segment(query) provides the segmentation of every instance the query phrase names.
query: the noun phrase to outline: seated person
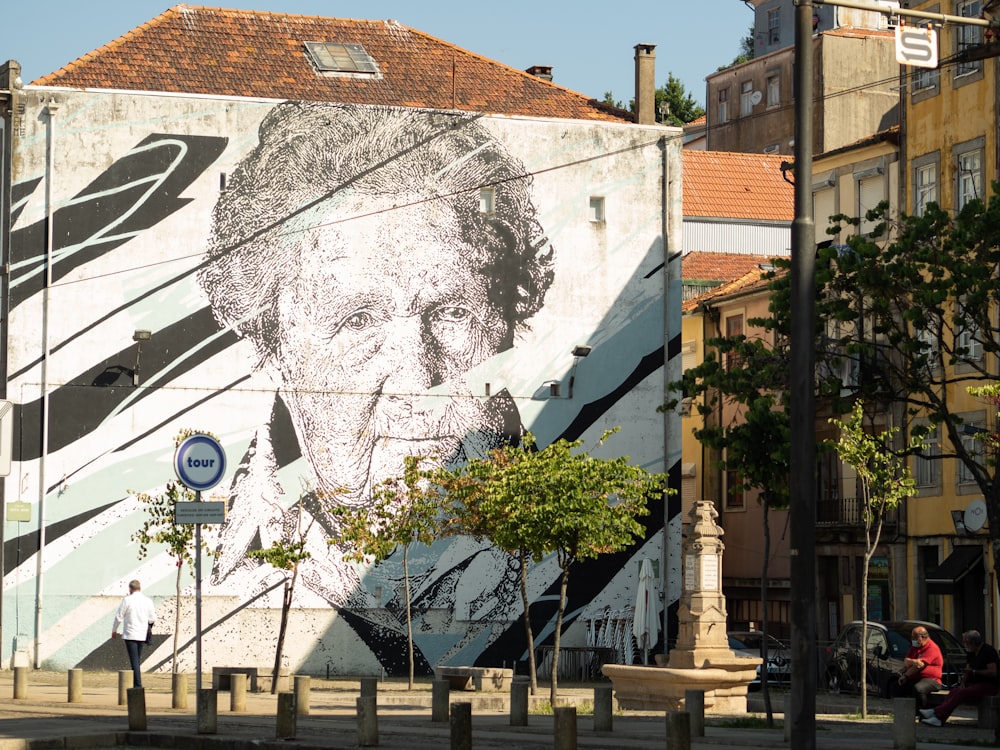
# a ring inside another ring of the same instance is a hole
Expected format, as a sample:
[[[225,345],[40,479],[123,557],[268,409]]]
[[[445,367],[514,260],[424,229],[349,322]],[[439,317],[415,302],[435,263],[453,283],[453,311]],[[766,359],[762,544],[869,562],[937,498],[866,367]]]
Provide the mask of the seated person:
[[[967,654],[967,663],[964,669],[961,686],[951,689],[948,696],[943,703],[935,708],[920,710],[922,723],[933,726],[942,726],[957,707],[964,703],[972,703],[983,697],[997,695],[1000,672],[1000,657],[993,647],[985,643],[981,634],[974,629],[964,633],[962,638]]]
[[[898,681],[900,688],[897,695],[904,696],[914,695],[917,709],[926,708],[928,695],[942,688],[941,680],[943,665],[943,657],[939,647],[929,636],[927,629],[921,625],[916,625],[911,632],[911,646],[904,660],[904,671]]]

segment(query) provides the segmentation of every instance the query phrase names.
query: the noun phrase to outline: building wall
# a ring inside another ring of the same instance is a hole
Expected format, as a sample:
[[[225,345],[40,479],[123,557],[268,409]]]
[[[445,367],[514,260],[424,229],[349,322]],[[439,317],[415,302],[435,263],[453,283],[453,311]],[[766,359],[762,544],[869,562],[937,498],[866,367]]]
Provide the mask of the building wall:
[[[367,502],[376,483],[399,474],[406,454],[452,464],[533,431],[542,446],[563,436],[594,443],[608,427],[623,428],[600,453],[622,455],[656,472],[681,458],[656,407],[663,401],[665,345],[666,295],[664,240],[680,252],[680,130],[346,106],[29,88],[13,161],[8,396],[15,404],[16,455],[3,490],[31,519],[4,523],[3,658],[27,659],[50,668],[116,667],[125,651],[106,636],[128,580],[138,577],[158,604],[162,625],[145,667],[169,668],[176,568],[159,548],[143,559],[133,537],[146,515],[135,493],[160,491],[173,476],[174,437],[184,428],[213,432],[224,444],[230,469],[211,495],[228,501],[227,522],[203,533],[218,556],[206,560],[202,584],[204,665],[272,663],[281,577],[245,554],[304,528],[312,558],[302,565],[286,650],[288,667],[297,671],[352,673],[403,672],[406,664],[400,554],[377,566],[350,564],[328,542],[338,531],[327,504]],[[440,663],[509,664],[525,657],[516,567],[507,555],[463,537],[411,550],[418,671]],[[634,602],[639,557],[662,559],[663,503],[652,503],[645,541],[633,549],[573,568],[565,643],[582,645],[589,621]],[[531,569],[532,618],[540,643],[552,636],[558,566],[549,558]],[[180,668],[194,664],[193,577],[184,570]],[[570,352],[579,343],[594,349],[576,362]],[[561,397],[550,398],[549,379],[561,382]],[[679,580],[679,564],[664,579]]]
[[[814,153],[821,153],[848,145],[896,123],[898,65],[895,60],[893,38],[890,34],[832,32],[814,36]],[[706,86],[707,146],[708,150],[793,154],[794,148],[795,104],[793,98],[794,47],[786,47],[772,53],[726,69],[708,77]],[[720,115],[720,92],[728,92],[726,118]]]

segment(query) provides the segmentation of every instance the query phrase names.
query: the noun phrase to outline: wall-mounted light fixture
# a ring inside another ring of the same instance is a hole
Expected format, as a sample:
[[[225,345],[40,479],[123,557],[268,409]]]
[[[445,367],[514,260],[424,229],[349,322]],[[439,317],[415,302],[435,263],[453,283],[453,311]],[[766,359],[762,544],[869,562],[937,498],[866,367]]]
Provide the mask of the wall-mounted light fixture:
[[[151,331],[143,329],[134,330],[133,339],[137,344],[137,349],[135,366],[133,370],[133,386],[139,386],[139,381],[140,363],[142,342],[151,340]]]
[[[588,345],[576,345],[571,352],[574,360],[569,379],[568,398],[573,398],[573,388],[575,380],[575,372],[580,359],[588,356],[592,350],[592,347]]]

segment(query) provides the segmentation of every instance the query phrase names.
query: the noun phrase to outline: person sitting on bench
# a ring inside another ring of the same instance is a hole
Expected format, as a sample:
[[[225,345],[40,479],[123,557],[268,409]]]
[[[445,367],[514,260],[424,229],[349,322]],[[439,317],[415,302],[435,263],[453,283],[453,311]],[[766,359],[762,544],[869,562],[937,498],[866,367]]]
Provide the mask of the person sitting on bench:
[[[962,704],[975,702],[982,698],[996,695],[998,690],[998,677],[1000,677],[1000,657],[995,649],[985,642],[979,631],[970,630],[962,634],[962,640],[967,652],[967,663],[964,669],[961,686],[951,689],[946,699],[937,708],[920,710],[922,723],[933,726],[942,726],[957,707]]]

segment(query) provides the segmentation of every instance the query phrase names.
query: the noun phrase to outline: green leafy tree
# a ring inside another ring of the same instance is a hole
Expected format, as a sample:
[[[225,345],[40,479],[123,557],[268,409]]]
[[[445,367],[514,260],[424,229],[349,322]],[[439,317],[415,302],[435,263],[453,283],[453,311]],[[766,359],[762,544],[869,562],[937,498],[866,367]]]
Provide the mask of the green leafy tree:
[[[901,412],[908,446],[922,444],[910,440],[940,429],[940,450],[921,453],[926,460],[959,462],[981,491],[987,505],[994,578],[1000,553],[1000,487],[995,460],[981,438],[969,441],[968,434],[989,432],[987,425],[969,425],[968,405],[958,396],[965,390],[1000,384],[996,363],[1000,358],[1000,327],[996,307],[1000,292],[1000,201],[995,183],[990,201],[971,200],[956,214],[929,203],[922,215],[891,219],[884,204],[867,214],[862,228],[862,220],[837,216],[831,234],[843,227],[855,228],[845,246],[822,248],[817,256],[817,360],[823,373],[840,373],[840,377],[827,377],[819,384],[828,398],[858,398]],[[775,325],[787,326],[790,315],[784,289],[776,298]]]
[[[668,385],[668,390],[684,393],[696,403],[701,416],[714,415],[694,431],[695,439],[713,450],[724,470],[734,473],[739,483],[729,491],[755,492],[763,510],[762,523],[764,542],[761,576],[762,626],[762,657],[761,682],[768,725],[774,722],[768,679],[768,612],[769,566],[771,541],[769,511],[776,508],[786,508],[789,502],[790,434],[788,385],[789,357],[786,338],[778,337],[773,344],[762,338],[743,335],[712,338],[706,341],[706,357],[702,363],[684,373],[682,381]],[[725,422],[716,418],[727,405],[731,417]],[[661,409],[676,408],[676,400],[664,405]]]
[[[853,467],[856,472],[861,514],[865,532],[865,546],[862,571],[862,644],[867,643],[868,603],[867,592],[870,562],[880,543],[885,515],[899,506],[906,498],[917,494],[916,484],[906,464],[905,452],[894,451],[893,444],[899,428],[891,428],[872,435],[866,429],[863,402],[857,401],[847,422],[832,418],[830,422],[840,428],[840,438],[832,444],[843,462]],[[867,685],[867,659],[861,659],[860,685]],[[862,688],[862,717],[867,719],[867,690]]]
[[[404,462],[403,477],[388,479],[376,488],[370,505],[357,507],[338,506],[331,509],[341,522],[340,538],[329,541],[346,547],[346,558],[365,563],[370,556],[377,563],[382,562],[398,549],[402,548],[402,557],[409,674],[409,690],[414,688],[414,653],[409,569],[408,564],[410,547],[414,544],[429,545],[445,533],[442,518],[442,496],[438,488],[430,484],[431,471],[421,468],[422,456],[407,456]]]
[[[522,595],[527,617],[526,570],[528,558],[536,562],[553,553],[561,571],[559,603],[555,622],[550,702],[557,705],[559,650],[570,572],[574,563],[624,549],[642,536],[644,528],[636,518],[648,514],[647,499],[664,491],[664,478],[629,463],[629,458],[595,458],[582,448],[584,442],[559,440],[537,451],[530,433],[520,445],[494,451],[490,458],[472,461],[464,471],[482,486],[465,497],[473,502],[460,514],[477,519],[471,526],[506,550],[518,553],[522,564]],[[599,446],[617,429],[604,434]],[[528,623],[529,645],[534,644]]]
[[[175,623],[173,639],[172,672],[176,673],[181,613],[181,582],[184,563],[193,573],[195,555],[198,551],[195,547],[195,527],[192,523],[179,525],[174,523],[177,502],[192,502],[196,500],[196,494],[178,481],[167,481],[164,492],[155,494],[131,492],[145,508],[146,517],[141,527],[130,538],[139,545],[138,559],[142,560],[148,555],[151,545],[162,545],[166,553],[176,561]],[[184,430],[175,439],[175,445],[180,445],[187,437],[200,431]],[[209,556],[213,554],[203,541],[201,550]],[[212,528],[204,525],[203,530]]]
[[[311,557],[310,553],[305,548],[305,540],[310,528],[302,529],[302,503],[300,497],[298,522],[288,541],[276,539],[269,548],[252,550],[247,553],[248,557],[259,559],[269,564],[284,575],[282,604],[271,685],[271,694],[277,694],[278,688],[282,656],[288,621],[298,575],[299,563]]]
[[[720,66],[717,71],[725,70],[727,68],[742,64],[755,58],[754,27],[752,24],[748,30],[745,36],[741,39],[740,44],[739,52],[735,58],[727,65]]]
[[[671,71],[665,84],[655,90],[654,99],[654,105],[656,121],[666,124],[680,126],[697,119],[705,114],[704,108],[700,106],[695,98],[686,89],[680,79],[675,77]],[[603,103],[620,109],[624,109],[622,101],[616,100],[612,92],[608,91],[604,96]],[[634,113],[636,112],[635,99],[629,101],[628,109]]]

